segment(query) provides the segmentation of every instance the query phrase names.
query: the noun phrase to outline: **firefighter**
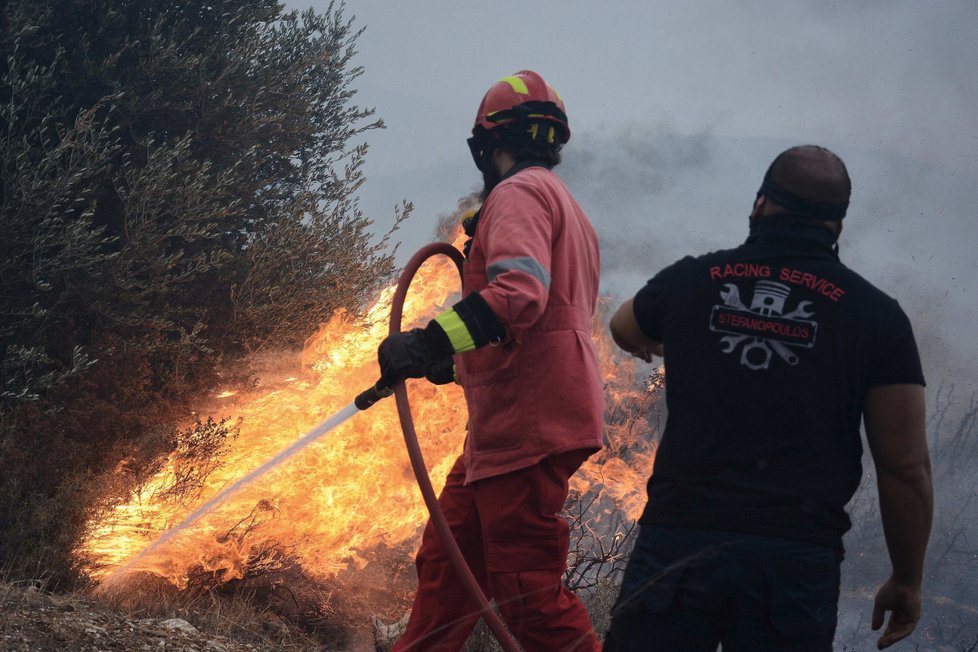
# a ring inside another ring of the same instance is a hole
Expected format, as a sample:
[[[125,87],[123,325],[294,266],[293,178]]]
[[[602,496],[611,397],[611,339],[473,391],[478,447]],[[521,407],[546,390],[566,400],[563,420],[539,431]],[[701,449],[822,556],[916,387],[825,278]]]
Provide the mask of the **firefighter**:
[[[462,300],[421,328],[389,336],[378,349],[382,385],[391,386],[402,378],[425,376],[434,383],[450,382],[455,375],[464,389],[469,417],[464,449],[448,476],[438,502],[469,565],[486,594],[494,599],[505,623],[527,652],[601,649],[582,602],[562,584],[569,544],[569,525],[559,514],[567,497],[569,476],[602,445],[603,390],[591,334],[599,281],[599,250],[596,234],[588,218],[552,168],[559,163],[561,148],[571,135],[560,95],[534,71],[521,71],[494,84],[482,99],[468,145],[485,183],[481,210],[464,221],[467,234]],[[468,594],[455,573],[431,521],[427,523],[417,557],[418,588],[407,629],[393,650],[460,650],[478,620],[478,603]]]
[[[893,572],[876,594],[871,627],[879,629],[890,611],[888,624],[877,644],[882,649],[911,634],[920,616],[922,569],[932,516],[932,488],[924,422],[924,378],[910,322],[897,302],[839,262],[837,243],[852,187],[844,163],[821,146],[801,146],[784,151],[772,163],[755,198],[747,241],[737,248],[683,259],[662,270],[614,314],[609,328],[620,347],[644,359],[664,355],[668,416],[652,474],[638,540],[627,567],[604,648],[610,652],[660,650],[715,651],[721,642],[724,650],[831,650],[836,622],[843,535],[852,524],[844,508],[861,481],[861,418],[877,473],[881,517]]]

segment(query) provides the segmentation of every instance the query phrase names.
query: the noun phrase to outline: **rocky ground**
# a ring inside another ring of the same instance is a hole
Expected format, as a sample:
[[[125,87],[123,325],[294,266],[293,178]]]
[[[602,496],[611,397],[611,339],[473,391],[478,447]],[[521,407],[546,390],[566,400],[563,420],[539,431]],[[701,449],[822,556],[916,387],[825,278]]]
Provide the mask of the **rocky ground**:
[[[117,600],[75,593],[67,594],[49,592],[38,582],[11,582],[0,579],[0,651],[61,652],[127,651],[220,652],[266,651],[271,652],[387,652],[406,627],[406,609],[379,613],[364,612],[360,602],[313,627],[297,615],[270,610],[256,610],[255,604],[267,604],[269,599],[214,597],[209,595],[181,601],[166,593],[152,594],[143,593],[138,601],[128,605]],[[603,587],[587,600],[592,619],[599,631],[604,631],[614,592]],[[465,646],[465,652],[492,652],[501,650],[488,628],[481,624]],[[377,595],[364,595],[365,602],[375,605],[381,601]],[[385,597],[392,601],[391,589],[389,585]],[[393,601],[404,607],[404,599]]]
[[[135,615],[124,609],[100,600],[75,594],[53,594],[31,585],[19,585],[0,581],[0,652],[99,652],[104,651],[149,652],[161,651],[178,652],[287,652],[310,651],[335,652],[386,652],[403,631],[407,617],[389,623],[375,616],[370,618],[369,631],[347,631],[333,643],[309,636],[275,619],[265,619],[224,607],[196,610],[184,609],[180,616],[150,617]],[[465,652],[491,652],[501,650],[488,629],[481,623],[465,648]]]
[[[138,617],[96,600],[75,595],[59,595],[48,593],[34,586],[0,583],[0,650],[42,652],[123,650],[129,652],[164,650],[178,652],[241,652],[257,650],[283,651],[329,649],[293,633],[283,625],[272,621],[246,626],[230,621],[224,624],[213,616],[188,613],[185,617],[155,618]]]

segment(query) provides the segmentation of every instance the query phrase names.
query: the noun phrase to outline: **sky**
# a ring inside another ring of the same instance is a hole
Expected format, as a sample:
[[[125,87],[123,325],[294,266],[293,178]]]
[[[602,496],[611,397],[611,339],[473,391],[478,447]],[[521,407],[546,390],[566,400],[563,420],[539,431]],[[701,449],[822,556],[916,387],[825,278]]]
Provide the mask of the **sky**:
[[[842,261],[898,300],[911,318],[921,349],[929,395],[952,384],[964,398],[978,391],[978,128],[978,3],[971,0],[784,0],[608,0],[602,1],[348,0],[343,12],[364,30],[354,62],[363,67],[354,102],[375,108],[387,128],[365,135],[370,148],[359,203],[381,233],[394,221],[394,207],[406,198],[416,210],[398,234],[401,263],[421,245],[435,239],[435,225],[481,183],[465,143],[483,95],[494,82],[521,69],[534,69],[558,89],[566,103],[572,134],[557,170],[590,216],[602,243],[602,292],[620,300],[632,295],[658,270],[685,255],[736,246],[746,238],[748,213],[766,167],[779,152],[793,145],[811,143],[832,148],[848,165],[854,191],[839,248]],[[288,0],[288,8],[307,8],[310,0]],[[329,2],[318,0],[310,5],[322,12]]]
[[[602,241],[604,293],[628,297],[658,270],[683,255],[734,246],[744,239],[751,201],[766,167],[778,152],[794,144],[814,143],[831,148],[847,162],[855,189],[841,244],[842,260],[901,301],[933,358],[931,369],[943,374],[946,363],[978,369],[971,325],[978,322],[978,110],[978,3],[971,1],[864,0],[857,3],[822,0],[767,1],[584,1],[360,0],[346,3],[343,14],[364,30],[353,62],[363,68],[354,102],[375,108],[387,127],[364,136],[369,148],[359,203],[381,233],[394,222],[394,207],[406,198],[416,210],[398,233],[400,263],[431,239],[438,221],[481,184],[465,143],[483,94],[497,79],[525,68],[536,70],[558,89],[566,104],[573,135],[558,170],[589,214]],[[328,1],[288,0],[287,8],[326,10]]]

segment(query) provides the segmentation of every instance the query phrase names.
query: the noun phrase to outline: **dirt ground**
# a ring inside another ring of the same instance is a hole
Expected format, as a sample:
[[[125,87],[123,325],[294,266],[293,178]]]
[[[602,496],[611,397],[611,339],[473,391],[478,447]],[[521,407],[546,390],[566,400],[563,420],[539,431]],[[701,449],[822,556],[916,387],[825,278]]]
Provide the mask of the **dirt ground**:
[[[257,631],[243,630],[236,635],[230,626],[224,632],[206,631],[197,618],[190,614],[184,618],[138,618],[94,600],[76,595],[58,595],[49,593],[30,585],[25,586],[0,582],[0,651],[62,652],[66,650],[85,652],[117,650],[131,652],[164,650],[178,652],[241,652],[255,650],[293,650],[324,649],[317,645],[310,647],[298,640],[280,624],[267,623]],[[196,627],[187,620],[199,621]]]

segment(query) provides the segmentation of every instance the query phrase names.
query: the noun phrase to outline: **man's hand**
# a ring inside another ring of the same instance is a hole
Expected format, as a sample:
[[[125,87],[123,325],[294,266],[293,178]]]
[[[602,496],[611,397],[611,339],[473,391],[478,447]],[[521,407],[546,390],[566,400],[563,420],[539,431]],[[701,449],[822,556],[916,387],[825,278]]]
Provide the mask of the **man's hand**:
[[[425,378],[434,385],[442,385],[456,382],[454,358],[449,357],[432,364],[425,374]]]
[[[386,387],[392,387],[400,380],[407,378],[419,378],[424,376],[431,363],[429,351],[424,342],[424,332],[420,329],[414,329],[410,331],[392,334],[381,343],[378,349],[378,360],[381,373],[380,384]]]
[[[922,598],[920,587],[911,587],[899,585],[891,576],[883,585],[876,594],[872,617],[872,628],[875,632],[883,626],[886,611],[892,612],[882,636],[877,643],[877,647],[882,650],[910,635],[915,628],[920,618]]]
[[[632,306],[634,301],[630,299],[624,302],[612,317],[609,326],[613,339],[618,346],[634,356],[647,362],[652,362],[653,355],[662,357],[664,353],[662,343],[651,340],[643,333],[635,318]]]
[[[655,356],[662,357],[664,356],[664,351],[661,344],[654,344],[656,345],[647,346],[635,351],[631,352],[631,355],[644,361],[649,363],[653,362]]]
[[[436,329],[430,327],[425,329],[416,328],[406,332],[395,333],[384,340],[378,348],[378,360],[381,372],[380,385],[391,388],[400,380],[407,378],[421,378],[431,373],[447,359],[451,360],[452,351],[451,346],[440,327]]]

